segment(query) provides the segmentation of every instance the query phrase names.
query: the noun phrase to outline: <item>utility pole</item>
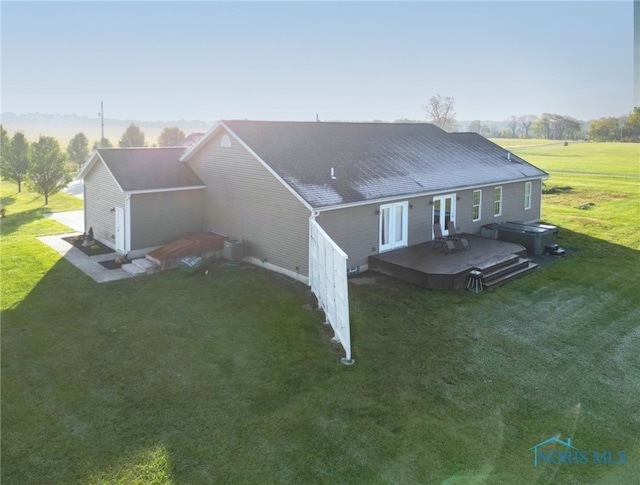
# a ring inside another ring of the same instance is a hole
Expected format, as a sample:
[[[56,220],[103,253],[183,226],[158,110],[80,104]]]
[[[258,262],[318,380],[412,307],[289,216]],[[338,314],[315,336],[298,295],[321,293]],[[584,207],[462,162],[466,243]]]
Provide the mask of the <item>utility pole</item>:
[[[98,114],[101,118],[101,137],[99,145],[101,148],[104,138],[104,116],[103,103],[101,100],[101,104],[100,111]]]

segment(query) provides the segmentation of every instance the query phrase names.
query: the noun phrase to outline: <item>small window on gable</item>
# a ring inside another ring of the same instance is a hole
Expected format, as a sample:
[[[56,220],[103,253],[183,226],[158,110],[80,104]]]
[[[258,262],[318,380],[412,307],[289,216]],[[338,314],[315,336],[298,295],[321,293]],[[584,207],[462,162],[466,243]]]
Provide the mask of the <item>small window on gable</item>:
[[[230,148],[231,146],[231,140],[229,136],[225,134],[221,137],[221,139],[220,146],[223,148]]]

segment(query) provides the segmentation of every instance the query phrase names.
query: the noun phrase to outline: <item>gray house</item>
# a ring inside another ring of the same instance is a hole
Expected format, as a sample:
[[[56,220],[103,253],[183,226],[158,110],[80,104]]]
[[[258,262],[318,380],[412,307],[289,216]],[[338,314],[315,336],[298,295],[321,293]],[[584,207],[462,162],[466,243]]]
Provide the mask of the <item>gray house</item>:
[[[179,163],[178,159],[185,149],[181,148],[112,148],[96,149],[77,177],[84,180],[85,228],[93,228],[95,238],[109,247],[123,253],[142,254],[151,248],[170,242],[186,233],[200,230],[202,218],[202,194],[206,187],[188,165]]]
[[[458,231],[477,235],[483,225],[508,221],[537,222],[541,216],[541,184],[548,174],[475,133],[449,133],[428,124],[236,121],[221,121],[189,149],[100,149],[95,152],[80,174],[85,184],[86,227],[92,227],[99,241],[125,252],[143,252],[190,231],[211,231],[247,242],[247,260],[306,282],[309,272],[309,222],[314,219],[348,256],[348,268],[355,272],[367,269],[369,256],[432,240],[433,223],[440,223],[446,235],[446,223],[453,220]]]

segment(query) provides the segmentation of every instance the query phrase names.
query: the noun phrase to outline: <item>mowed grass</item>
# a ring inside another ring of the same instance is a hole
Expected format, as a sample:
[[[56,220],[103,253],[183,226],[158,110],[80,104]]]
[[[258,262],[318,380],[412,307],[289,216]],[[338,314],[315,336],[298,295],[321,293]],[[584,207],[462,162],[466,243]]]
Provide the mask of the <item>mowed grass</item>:
[[[339,365],[340,347],[328,343],[332,335],[321,315],[304,307],[313,300],[304,286],[254,267],[212,267],[210,274],[185,277],[176,271],[98,286],[35,239],[35,235],[67,231],[64,227],[38,216],[20,195],[2,226],[2,483],[156,483],[366,483],[475,484],[552,483],[635,484],[640,473],[640,335],[637,220],[638,192],[627,178],[564,175],[550,182],[575,187],[570,193],[544,196],[544,219],[560,225],[560,242],[572,255],[488,294],[428,291],[383,277],[371,285],[350,285],[354,367]],[[616,465],[533,465],[532,446],[551,436],[569,439],[582,450],[625,450],[628,462]],[[597,204],[585,212],[574,207],[591,199]]]
[[[568,146],[560,144],[533,146],[521,148],[512,148],[513,152],[547,172],[563,172],[588,173],[604,175],[618,175],[640,177],[640,143],[603,143],[569,142]],[[499,144],[499,140],[493,140]]]

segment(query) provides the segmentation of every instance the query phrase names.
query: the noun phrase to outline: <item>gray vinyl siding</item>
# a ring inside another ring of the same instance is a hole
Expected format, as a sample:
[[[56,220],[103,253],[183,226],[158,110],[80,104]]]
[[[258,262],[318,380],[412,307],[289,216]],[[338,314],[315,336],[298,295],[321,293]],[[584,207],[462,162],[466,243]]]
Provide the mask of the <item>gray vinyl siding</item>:
[[[479,234],[482,226],[493,223],[500,223],[508,221],[528,222],[541,220],[541,196],[542,180],[532,180],[531,203],[531,209],[524,210],[525,182],[517,182],[484,187],[477,189],[482,191],[481,210],[481,220],[474,222],[472,218],[472,202],[473,190],[466,190],[456,194],[461,199],[457,201],[457,226],[464,232],[472,234]],[[502,186],[502,216],[494,216],[494,188]]]
[[[231,136],[231,148],[220,147],[220,139],[226,132],[222,130],[188,162],[207,187],[203,195],[203,228],[225,235],[232,239],[242,239],[246,241],[248,255],[289,270],[308,275],[309,210],[253,156]]]
[[[98,160],[95,165],[86,176],[84,180],[85,222],[85,230],[93,229],[95,238],[111,248],[115,248],[115,218],[114,207],[125,209],[125,196],[102,161]]]
[[[473,189],[443,192],[440,194],[396,200],[398,202],[408,201],[409,205],[408,220],[408,245],[414,245],[432,240],[433,208],[432,201],[434,196],[456,194],[456,226],[459,232],[479,234],[483,225],[496,222],[517,221],[536,221],[540,219],[541,196],[541,180],[533,180],[531,208],[524,210],[524,181],[499,185],[503,187],[502,202],[502,215],[498,218],[493,216],[494,186],[482,187],[481,220],[476,222],[472,222],[472,201]],[[379,254],[379,223],[380,215],[376,213],[382,204],[375,203],[365,205],[322,212],[316,219],[327,233],[348,255],[348,268],[367,264],[369,255]]]
[[[374,203],[365,205],[322,212],[316,219],[327,233],[342,249],[348,256],[348,267],[360,266],[366,264],[370,255],[374,255],[379,253],[380,216],[377,212],[382,204],[378,203]],[[409,201],[408,222],[408,246],[431,240],[431,217],[432,209],[430,203],[431,197],[423,196],[398,200],[397,202]]]
[[[169,243],[180,237],[189,233],[202,231],[202,197],[204,189],[200,190],[172,191],[154,193],[132,194],[130,200],[131,236],[131,249],[135,250],[158,246]]]

